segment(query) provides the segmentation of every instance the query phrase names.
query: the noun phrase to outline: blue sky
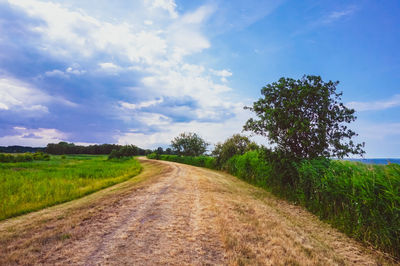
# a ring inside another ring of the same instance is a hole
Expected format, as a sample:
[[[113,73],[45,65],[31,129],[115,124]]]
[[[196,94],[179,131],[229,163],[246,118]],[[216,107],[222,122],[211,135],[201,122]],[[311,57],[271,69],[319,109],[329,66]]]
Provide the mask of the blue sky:
[[[358,120],[352,126],[359,134],[358,141],[366,141],[367,157],[400,157],[400,54],[397,47],[400,42],[400,1],[279,1],[221,1],[146,0],[114,1],[96,0],[78,1],[10,0],[0,2],[0,145],[19,145],[44,146],[50,142],[66,141],[85,144],[94,143],[134,144],[144,148],[166,147],[174,136],[185,131],[195,131],[212,143],[222,141],[233,134],[241,132],[243,124],[252,115],[242,108],[259,98],[261,87],[282,77],[300,78],[304,74],[321,75],[324,80],[340,80],[339,90],[344,92],[343,101],[357,111]]]

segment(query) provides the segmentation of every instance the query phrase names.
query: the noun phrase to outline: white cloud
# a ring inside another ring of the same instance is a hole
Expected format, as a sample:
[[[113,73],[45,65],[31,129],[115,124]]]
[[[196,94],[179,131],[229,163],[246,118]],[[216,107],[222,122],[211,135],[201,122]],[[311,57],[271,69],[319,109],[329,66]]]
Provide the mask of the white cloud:
[[[52,98],[48,95],[44,93],[30,85],[20,81],[14,79],[8,78],[0,78],[0,109],[7,110],[17,110],[28,111],[36,111],[35,113],[27,112],[27,114],[34,115],[39,115],[48,112],[47,106],[42,105],[49,102]]]
[[[229,71],[225,69],[221,70],[218,70],[210,69],[211,73],[212,73],[217,76],[221,77],[221,81],[225,83],[226,81],[227,83],[227,77],[228,77],[232,76],[232,72]]]
[[[218,33],[218,34],[229,31],[233,29],[241,30],[262,19],[270,14],[280,6],[281,4],[287,2],[283,0],[270,0],[266,1],[254,0],[247,0],[245,1],[208,1],[208,2],[218,6],[216,11],[217,15],[213,17],[212,31]]]
[[[228,92],[232,90],[233,89],[225,85],[215,84],[214,87],[216,93],[221,93]],[[226,79],[225,81],[223,77],[221,80],[221,81],[226,82]]]
[[[232,76],[232,73],[229,71],[224,69],[222,70],[215,70],[211,69],[210,71],[214,74],[218,76],[224,77],[228,77]]]
[[[47,107],[42,105],[31,105],[33,106],[25,107],[25,110],[35,112],[30,114],[31,115],[36,115],[38,113],[47,113],[49,112]]]
[[[300,35],[311,31],[319,27],[322,27],[330,25],[336,22],[339,22],[349,17],[354,14],[357,10],[357,6],[349,6],[339,10],[331,11],[331,12],[321,15],[317,18],[315,18],[309,23],[301,26],[299,29],[292,33],[292,36]]]
[[[170,143],[171,140],[179,134],[183,132],[195,132],[213,145],[224,140],[235,133],[240,133],[244,124],[249,116],[248,111],[243,111],[241,105],[238,104],[234,111],[237,115],[220,123],[193,121],[189,122],[171,123],[163,123],[169,120],[165,117],[158,118],[156,114],[153,120],[155,125],[160,125],[161,131],[153,133],[146,134],[139,132],[130,132],[115,136],[119,144],[133,144],[145,148],[155,148],[158,146],[162,146]]]
[[[46,71],[44,75],[48,77],[57,77],[61,78],[66,79],[70,78],[70,75],[81,75],[87,72],[85,71],[87,70],[81,70],[79,64],[76,64],[76,63],[71,66],[67,67],[65,71],[59,70],[60,69],[55,69],[50,71]]]
[[[85,60],[94,64],[93,68],[87,67],[88,71],[92,69],[116,73],[132,71],[138,74],[139,83],[135,85],[143,95],[137,99],[139,103],[131,103],[124,99],[117,100],[114,116],[126,122],[133,121],[132,117],[150,126],[163,125],[167,121],[174,125],[169,118],[161,114],[155,115],[144,114],[145,120],[136,115],[132,115],[133,111],[161,103],[163,99],[172,98],[189,98],[195,102],[194,106],[174,107],[176,111],[183,112],[188,109],[194,116],[187,127],[199,125],[196,120],[211,120],[220,121],[228,117],[241,115],[243,105],[235,103],[232,99],[232,89],[225,84],[232,73],[226,69],[216,70],[210,74],[203,65],[195,64],[190,64],[185,61],[185,56],[201,52],[211,46],[209,39],[203,32],[203,28],[209,17],[216,11],[215,7],[206,4],[190,12],[178,14],[175,1],[147,1],[150,10],[139,10],[148,16],[144,23],[143,16],[137,24],[121,20],[108,21],[93,17],[81,10],[75,10],[69,9],[59,4],[34,0],[9,0],[10,3],[20,8],[33,17],[41,19],[45,22],[32,30],[42,35],[42,47],[57,58],[67,61]],[[79,66],[71,66],[66,69],[64,75],[81,74]],[[159,18],[157,13],[151,13],[156,9],[167,10],[170,16]],[[230,127],[221,127],[216,123],[218,130],[226,132]],[[148,100],[148,95],[157,100]],[[178,126],[184,128],[185,122]],[[211,130],[213,123],[209,122]],[[215,76],[221,78],[216,81]]]
[[[205,49],[209,48],[211,45],[208,39],[202,34],[201,29],[204,23],[207,19],[215,10],[210,6],[201,6],[201,7],[192,12],[187,13],[183,15],[180,19],[172,23],[167,30],[167,39],[171,46],[172,53],[171,60],[181,61],[184,56],[194,53],[198,53]]]
[[[36,116],[40,116],[44,114],[49,112],[48,108],[46,105],[52,102],[56,102],[64,105],[71,106],[77,106],[76,104],[70,101],[60,97],[51,96],[29,84],[9,77],[0,78],[0,109],[4,110],[15,111],[21,111],[25,113],[25,115],[31,117]]]
[[[84,57],[90,57],[99,52],[113,53],[118,54],[122,57],[128,57],[129,61],[136,62],[144,61],[148,63],[153,62],[155,58],[165,53],[166,42],[159,35],[162,33],[158,31],[146,31],[136,30],[130,25],[126,23],[121,23],[115,24],[99,20],[86,14],[82,10],[74,11],[65,8],[59,4],[34,0],[9,0],[9,3],[21,8],[31,16],[42,19],[46,23],[31,29],[43,36],[42,49],[53,54],[58,57],[63,56],[73,58],[78,54]]]
[[[4,110],[9,110],[9,107],[5,104],[0,102],[0,111],[1,109]]]
[[[199,109],[204,112],[209,111],[215,108],[225,108],[230,109],[234,104],[229,96],[224,94],[225,93],[232,90],[231,88],[222,84],[215,83],[211,77],[202,74],[201,68],[193,67],[193,69],[198,69],[198,71],[187,71],[187,69],[192,67],[187,65],[179,66],[179,65],[174,68],[166,67],[153,68],[150,75],[142,79],[142,82],[145,87],[149,88],[149,93],[159,95],[163,97],[169,96],[178,98],[186,95],[195,100],[198,104]]]
[[[195,11],[184,14],[182,18],[180,23],[187,24],[192,24],[197,25],[203,23],[211,14],[215,12],[215,7],[214,7],[210,5],[204,5],[195,10]]]
[[[136,120],[146,124],[146,125],[153,126],[165,126],[170,125],[172,121],[171,120],[170,118],[162,114],[156,113],[143,113],[143,112],[138,115],[137,114]]]
[[[205,68],[204,67],[200,65],[188,64],[183,64],[181,67],[181,71],[183,71],[186,75],[199,76],[203,74],[205,70]]]
[[[31,17],[38,17],[44,20],[47,24],[38,26],[32,29],[36,32],[46,36],[50,42],[46,44],[43,43],[43,49],[53,52],[58,52],[61,54],[67,53],[69,49],[75,47],[83,52],[87,55],[90,54],[90,49],[88,49],[87,40],[84,35],[88,28],[99,26],[98,21],[90,17],[77,12],[69,12],[65,9],[61,7],[61,5],[50,2],[44,2],[32,0],[9,0],[9,3],[24,9]],[[58,40],[62,40],[67,41],[62,45],[52,46],[51,43]],[[78,29],[82,31],[83,34],[77,34]],[[71,46],[71,44],[78,45],[76,46]],[[74,26],[76,30],[73,29]]]
[[[176,11],[176,4],[174,0],[153,0],[151,4],[152,7],[155,8],[160,8],[165,10],[168,11],[168,12],[171,17],[172,18],[176,18],[178,17],[178,13]]]
[[[22,9],[32,17],[42,19],[45,23],[31,29],[40,34],[43,39],[41,45],[42,49],[51,53],[58,58],[64,56],[74,60],[77,55],[84,57],[92,57],[98,54],[107,54],[116,59],[128,60],[133,64],[161,65],[182,63],[183,56],[199,52],[210,47],[210,43],[201,30],[204,22],[215,10],[209,6],[203,6],[176,19],[164,20],[151,27],[144,27],[142,22],[138,24],[131,24],[123,21],[110,23],[90,16],[80,10],[70,10],[58,4],[33,0],[9,0],[9,3]],[[173,1],[156,0],[151,2],[151,8],[158,7],[173,11],[176,5]],[[150,21],[160,19],[155,16],[153,20],[146,20],[146,26],[151,25]],[[144,14],[149,11],[148,16],[152,15],[150,11],[142,10]]]
[[[347,103],[348,108],[353,108],[357,111],[367,111],[378,110],[382,110],[395,107],[400,106],[400,94],[395,95],[391,98],[386,100],[382,100],[370,102],[357,102],[355,101]]]
[[[321,23],[329,24],[348,16],[352,15],[356,10],[355,6],[349,6],[342,10],[338,11],[334,11],[328,14],[328,15],[321,19]]]
[[[45,72],[45,76],[52,77],[69,78],[69,76],[62,71],[57,69],[54,70]]]
[[[19,145],[26,146],[41,147],[45,146],[49,143],[57,143],[67,138],[66,134],[55,129],[44,128],[32,129],[28,129],[24,127],[18,127],[14,127],[15,133],[14,135],[9,135],[0,137],[0,146]]]
[[[144,63],[152,65],[165,61],[173,61],[180,62],[184,56],[201,51],[210,47],[208,39],[202,34],[201,29],[204,22],[215,10],[210,6],[203,6],[178,18],[175,1],[169,0],[155,0],[150,3],[150,8],[160,8],[168,10],[173,18],[168,21],[163,20],[161,25],[150,27],[144,27],[142,22],[136,25],[125,22],[112,22],[102,21],[86,14],[81,10],[70,10],[59,4],[34,0],[9,0],[9,3],[22,9],[32,17],[42,19],[45,23],[35,27],[31,30],[42,35],[43,41],[41,45],[42,49],[58,57],[64,56],[73,59],[78,54],[84,57],[91,57],[98,53],[104,53],[124,59],[128,59],[131,63]],[[151,26],[158,17],[145,20],[145,26]],[[150,11],[142,10],[146,14],[151,15]]]
[[[13,129],[16,130],[26,130],[26,128],[24,127],[14,126]]]
[[[66,72],[70,74],[77,75],[81,75],[86,73],[86,70],[84,70],[80,69],[80,68],[79,64],[73,64],[72,66],[68,67],[67,66]]]
[[[99,63],[99,66],[104,69],[117,69],[121,67],[119,67],[113,63],[109,62],[104,62],[106,63]]]
[[[111,62],[105,62],[103,63],[99,63],[100,69],[102,71],[107,72],[111,74],[115,74],[124,69],[121,68],[121,67]]]
[[[138,103],[135,104],[122,101],[119,102],[121,107],[125,109],[133,110],[148,107],[162,103],[164,101],[162,97],[161,99],[155,100],[146,101]]]

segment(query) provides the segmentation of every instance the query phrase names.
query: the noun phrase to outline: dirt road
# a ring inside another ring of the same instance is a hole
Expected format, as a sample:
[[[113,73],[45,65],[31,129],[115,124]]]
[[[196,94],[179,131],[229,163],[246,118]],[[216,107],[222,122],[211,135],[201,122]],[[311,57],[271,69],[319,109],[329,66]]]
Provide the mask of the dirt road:
[[[365,265],[391,264],[383,255],[369,248],[364,247],[335,230],[301,208],[277,199],[261,189],[255,188],[229,175],[219,172],[180,164],[142,159],[144,169],[143,173],[129,181],[104,190],[81,199],[16,218],[0,222],[0,265],[14,264],[135,265],[152,265],[165,264],[182,265],[225,264],[274,265],[284,264],[293,265],[346,265],[350,264]]]

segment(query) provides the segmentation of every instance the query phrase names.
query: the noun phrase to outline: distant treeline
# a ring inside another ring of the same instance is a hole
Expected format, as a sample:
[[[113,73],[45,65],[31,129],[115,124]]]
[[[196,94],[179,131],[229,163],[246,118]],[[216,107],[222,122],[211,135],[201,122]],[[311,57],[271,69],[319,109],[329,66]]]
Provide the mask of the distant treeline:
[[[0,153],[24,153],[28,152],[32,153],[39,152],[44,152],[45,148],[46,147],[35,147],[19,146],[13,145],[15,146],[0,146]]]
[[[76,145],[72,143],[62,142],[56,144],[51,143],[45,148],[45,152],[55,155],[68,154],[82,154],[103,155],[110,154],[113,150],[117,151],[126,146],[113,144],[109,144],[95,145],[86,146]],[[145,155],[151,153],[151,150],[146,150],[130,144],[130,147],[133,147],[135,151],[135,155]]]
[[[106,144],[85,146],[79,145],[75,145],[74,143],[60,142],[56,144],[52,143],[48,144],[47,147],[40,147],[14,146],[0,146],[0,153],[29,153],[44,152],[50,154],[56,155],[69,154],[81,154],[102,155],[106,155],[111,154],[112,151],[116,151],[125,150],[129,147],[129,154],[134,155],[146,155],[152,152],[152,150],[146,150],[138,147],[134,145],[128,145]],[[157,148],[159,153],[161,149],[161,154],[165,153],[161,148]]]

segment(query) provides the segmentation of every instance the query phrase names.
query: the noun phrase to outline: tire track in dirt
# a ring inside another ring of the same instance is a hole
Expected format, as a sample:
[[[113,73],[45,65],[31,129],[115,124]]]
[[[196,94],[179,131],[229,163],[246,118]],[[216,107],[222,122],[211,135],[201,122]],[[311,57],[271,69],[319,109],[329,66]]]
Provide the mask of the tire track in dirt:
[[[162,176],[157,183],[131,194],[117,205],[108,219],[91,223],[91,227],[97,228],[94,232],[90,232],[82,239],[70,243],[64,248],[68,250],[68,255],[61,251],[65,255],[55,261],[59,263],[67,259],[67,263],[90,265],[112,264],[117,265],[123,264],[140,265],[173,264],[214,264],[223,264],[224,256],[223,244],[217,233],[210,232],[207,228],[202,228],[200,223],[204,221],[213,222],[207,217],[203,217],[202,204],[208,201],[201,197],[196,178],[186,166],[169,164],[173,170]],[[217,243],[209,245],[210,241]],[[203,239],[206,243],[202,244]]]
[[[101,242],[95,250],[91,254],[86,261],[85,265],[96,265],[100,264],[104,261],[110,260],[113,255],[117,255],[121,249],[126,248],[125,239],[132,237],[133,232],[131,228],[135,225],[139,224],[140,225],[150,220],[159,219],[161,215],[157,213],[157,208],[160,198],[165,194],[172,184],[166,184],[165,182],[161,182],[152,187],[151,191],[145,191],[149,195],[146,197],[135,197],[135,205],[139,207],[131,209],[127,206],[132,206],[133,201],[126,203],[128,216],[127,214],[121,221],[116,222],[114,226],[109,229],[104,235]],[[171,173],[174,174],[175,171]]]

